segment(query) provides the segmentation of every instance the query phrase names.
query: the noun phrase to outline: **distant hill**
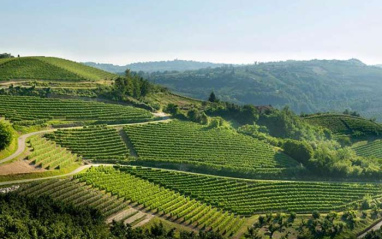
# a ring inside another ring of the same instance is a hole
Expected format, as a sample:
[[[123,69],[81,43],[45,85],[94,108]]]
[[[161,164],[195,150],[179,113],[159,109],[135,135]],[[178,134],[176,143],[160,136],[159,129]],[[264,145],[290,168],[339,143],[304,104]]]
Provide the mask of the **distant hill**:
[[[182,60],[174,60],[170,61],[163,61],[141,62],[129,64],[122,66],[110,64],[97,63],[93,62],[84,62],[83,64],[101,69],[107,71],[115,73],[122,73],[127,69],[138,72],[140,71],[149,72],[154,72],[158,71],[162,72],[167,71],[179,71],[194,70],[211,67],[211,68],[224,66],[225,64],[214,63],[208,62],[202,62]]]
[[[219,99],[240,104],[269,105],[279,108],[288,105],[297,113],[303,112],[308,113],[335,111],[342,112],[346,109],[357,111],[366,117],[375,117],[382,121],[382,94],[382,68],[366,65],[357,59],[345,60],[347,61],[332,60],[290,61],[264,63],[234,67],[230,66],[181,72],[153,73],[141,74],[152,81],[165,86],[178,93],[201,99],[207,99],[212,89]]]
[[[54,80],[67,80],[76,81],[89,80],[93,81],[105,79],[111,79],[116,77],[116,75],[102,70],[64,59],[52,57],[18,57],[16,58],[4,58],[0,59],[0,81],[18,79]]]

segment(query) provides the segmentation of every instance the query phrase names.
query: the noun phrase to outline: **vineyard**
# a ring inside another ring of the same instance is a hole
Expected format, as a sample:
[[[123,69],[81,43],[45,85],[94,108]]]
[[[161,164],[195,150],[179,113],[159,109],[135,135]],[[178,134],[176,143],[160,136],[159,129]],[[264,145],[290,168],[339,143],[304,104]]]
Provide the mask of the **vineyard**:
[[[382,141],[380,140],[374,140],[376,141],[368,142],[367,144],[356,147],[354,149],[358,155],[366,157],[375,157],[381,159],[382,159]]]
[[[0,80],[25,79],[54,80],[66,80],[75,81],[94,80],[111,79],[116,77],[116,75],[78,63],[58,58],[48,57],[23,57],[19,58],[14,58],[2,59],[0,62]]]
[[[67,150],[66,149],[56,145],[55,143],[44,138],[40,136],[36,135],[37,136],[32,136],[29,140],[29,147],[32,152],[28,155],[28,159],[37,167],[48,169],[61,169],[66,167],[75,162],[81,161],[81,158]]]
[[[222,129],[210,129],[195,123],[176,121],[168,123],[149,124],[133,126],[126,126],[125,130],[133,145],[138,155],[142,160],[157,161],[203,165],[220,168],[226,168],[243,172],[254,173],[258,175],[271,175],[280,174],[286,170],[293,170],[299,166],[296,161],[269,145],[250,137],[235,133],[233,131]]]
[[[272,211],[289,211],[310,213],[315,210],[322,212],[328,211],[345,209],[347,205],[361,199],[366,195],[378,195],[382,194],[382,186],[377,184],[335,183],[297,182],[288,182],[243,180],[204,175],[147,168],[133,167],[122,167],[120,170],[150,181],[154,183],[196,199],[223,209],[243,215],[250,215],[254,213],[260,213]]]
[[[50,64],[61,68],[74,73],[75,74],[85,79],[92,80],[97,81],[95,80],[106,79],[113,79],[117,77],[116,75],[108,72],[79,63],[72,61],[64,59],[53,57],[34,57],[37,59]]]
[[[144,208],[169,219],[195,228],[219,231],[227,235],[232,235],[239,229],[244,221],[244,219],[240,217],[207,204],[162,187],[124,172],[119,171],[110,167],[99,167],[89,169],[85,174],[78,174],[75,178],[101,190],[105,190],[113,195],[124,198],[125,201],[129,201],[143,205]]]
[[[44,98],[24,96],[12,96],[0,95],[0,115],[12,121],[27,121],[46,120],[52,119],[75,120],[93,120],[99,123],[126,123],[146,121],[151,119],[152,115],[149,111],[133,107],[97,102],[93,102],[77,100],[69,100],[48,98]]]
[[[96,126],[86,127],[82,129],[58,130],[51,136],[51,140],[52,139],[62,146],[67,148],[71,150],[71,151],[80,155],[87,159],[98,161],[109,161],[113,162],[117,160],[123,160],[127,158],[129,154],[129,150],[118,133],[115,128],[110,128],[100,125],[102,126]]]
[[[307,121],[312,124],[321,126],[325,127],[329,129],[334,133],[347,134],[358,132],[363,132],[364,134],[377,135],[382,134],[382,125],[362,118],[345,115],[325,114],[320,115],[316,115],[310,116],[303,118]]]
[[[33,183],[22,187],[18,192],[22,195],[26,195],[32,197],[36,197],[44,195],[48,195],[54,199],[66,202],[71,203],[78,206],[88,206],[100,210],[103,215],[107,217],[124,209],[128,208],[128,202],[126,202],[121,198],[114,196],[109,193],[105,193],[97,189],[91,187],[85,184],[75,180],[64,179],[66,180],[49,180],[41,182]]]

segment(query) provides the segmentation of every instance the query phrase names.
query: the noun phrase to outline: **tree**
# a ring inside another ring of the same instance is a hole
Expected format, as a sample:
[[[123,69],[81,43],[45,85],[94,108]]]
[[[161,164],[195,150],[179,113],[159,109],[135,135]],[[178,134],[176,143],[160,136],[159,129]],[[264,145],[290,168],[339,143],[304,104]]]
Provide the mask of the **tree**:
[[[213,91],[212,91],[209,97],[208,101],[213,102],[217,102],[217,100],[216,96]]]
[[[10,126],[3,124],[5,123],[0,122],[0,150],[2,150],[6,148],[11,143],[12,139],[12,132],[11,134]]]

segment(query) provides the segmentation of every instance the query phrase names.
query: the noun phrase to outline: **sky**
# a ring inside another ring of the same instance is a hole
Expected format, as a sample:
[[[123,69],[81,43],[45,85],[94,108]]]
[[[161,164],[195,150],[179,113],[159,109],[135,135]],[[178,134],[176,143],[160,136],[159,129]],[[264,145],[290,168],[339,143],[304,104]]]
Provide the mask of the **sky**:
[[[261,62],[286,60],[333,59],[345,59],[356,58],[368,64],[382,64],[382,1],[378,0],[228,0],[67,0],[63,1],[49,0],[0,0],[0,13],[3,19],[0,29],[0,52],[6,52],[21,56],[34,55],[57,56],[77,61],[90,61],[123,65],[134,62],[169,60],[177,59],[242,64]]]

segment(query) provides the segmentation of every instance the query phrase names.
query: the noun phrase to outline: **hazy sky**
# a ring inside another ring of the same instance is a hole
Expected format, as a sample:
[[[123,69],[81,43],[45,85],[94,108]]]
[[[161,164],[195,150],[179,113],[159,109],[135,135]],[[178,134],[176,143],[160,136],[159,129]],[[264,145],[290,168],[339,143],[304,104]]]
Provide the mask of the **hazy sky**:
[[[117,64],[125,64],[129,62],[180,59],[232,63],[251,63],[255,61],[265,61],[295,59],[342,59],[357,58],[369,64],[382,63],[382,0],[376,0],[234,0],[110,0],[104,1],[88,0],[0,0],[0,12],[3,19],[0,28],[0,52],[9,52],[22,55],[47,55],[63,57],[78,61],[107,62]]]

